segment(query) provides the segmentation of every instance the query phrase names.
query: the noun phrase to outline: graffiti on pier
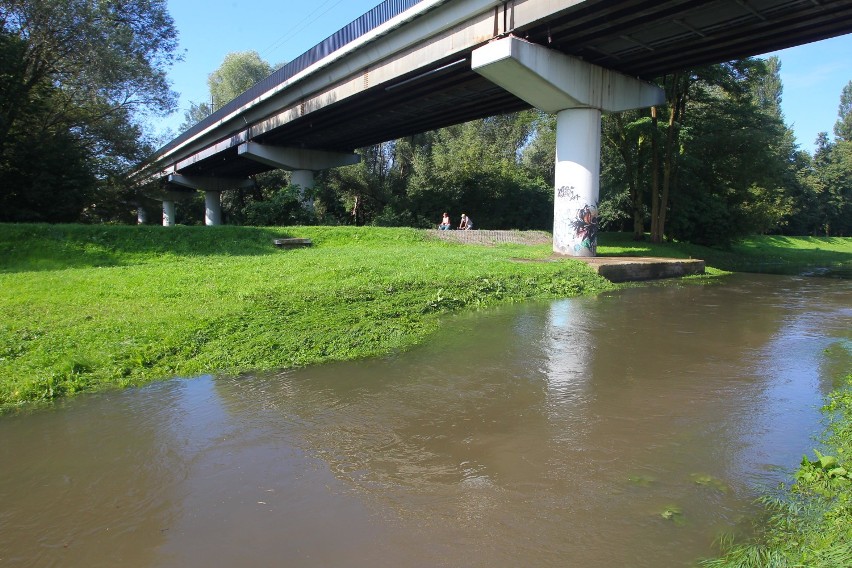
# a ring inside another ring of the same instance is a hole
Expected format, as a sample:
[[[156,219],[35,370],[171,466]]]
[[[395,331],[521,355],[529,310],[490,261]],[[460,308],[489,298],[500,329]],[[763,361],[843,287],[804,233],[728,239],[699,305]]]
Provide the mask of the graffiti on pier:
[[[586,248],[590,250],[592,254],[596,254],[596,247],[599,215],[597,205],[593,205],[586,204],[583,208],[579,209],[575,218],[571,223],[574,231],[575,241],[575,252],[579,252],[582,248]]]
[[[567,199],[571,201],[579,200],[580,196],[576,192],[574,186],[562,186],[556,189],[556,194],[558,198],[563,199]]]

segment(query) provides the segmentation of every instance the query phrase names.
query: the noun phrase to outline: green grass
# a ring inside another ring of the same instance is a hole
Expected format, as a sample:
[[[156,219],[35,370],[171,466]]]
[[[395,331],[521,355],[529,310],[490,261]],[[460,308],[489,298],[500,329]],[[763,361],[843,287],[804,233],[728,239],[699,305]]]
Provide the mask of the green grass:
[[[649,256],[683,258],[700,258],[716,269],[728,271],[796,272],[808,267],[828,267],[849,269],[852,264],[852,237],[805,237],[757,236],[746,238],[727,249],[710,248],[686,243],[672,243],[654,244],[647,241],[633,242],[631,233],[603,233],[600,238],[598,253],[603,256]]]
[[[299,366],[333,360],[362,358],[408,348],[439,328],[441,313],[502,303],[593,293],[613,287],[581,263],[569,261],[517,263],[516,258],[540,259],[551,255],[549,246],[474,247],[427,240],[422,232],[405,229],[304,227],[275,229],[227,227],[103,227],[30,225],[0,225],[0,406],[5,409],[110,386],[127,386],[170,377]],[[304,236],[314,240],[313,248],[280,250],[271,245],[273,237]]]

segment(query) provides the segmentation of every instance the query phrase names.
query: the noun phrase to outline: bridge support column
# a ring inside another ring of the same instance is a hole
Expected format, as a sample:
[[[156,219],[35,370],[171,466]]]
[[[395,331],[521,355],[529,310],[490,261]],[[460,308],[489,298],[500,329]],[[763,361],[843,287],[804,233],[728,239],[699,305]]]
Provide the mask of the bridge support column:
[[[197,190],[205,191],[205,225],[210,226],[221,225],[221,192],[227,189],[246,188],[253,187],[254,182],[250,179],[230,178],[218,178],[194,176],[186,176],[178,174],[173,174],[168,176],[168,183],[174,185]]]
[[[313,188],[315,183],[315,172],[312,170],[294,170],[291,175],[291,185],[298,186],[300,189],[300,197],[303,204],[308,210],[313,211],[314,206],[313,201],[306,196],[306,190],[309,190]]]
[[[316,171],[358,163],[361,157],[356,154],[298,148],[293,148],[264,145],[254,142],[245,142],[238,147],[238,155],[278,168],[292,171],[291,184],[300,186],[303,190],[314,188],[314,176]],[[312,207],[312,204],[305,202],[305,206]]]
[[[576,256],[595,256],[598,212],[601,122],[601,111],[593,108],[565,109],[557,113],[554,212],[553,247],[554,252]]]
[[[600,147],[600,118],[602,112],[616,112],[662,104],[665,99],[664,91],[655,86],[512,36],[493,41],[473,51],[471,65],[473,70],[537,108],[550,113],[557,113],[557,136],[554,205],[553,251],[580,257],[596,255],[598,214]]]
[[[147,211],[141,206],[137,206],[137,225],[143,225],[147,223]]]
[[[221,202],[220,198],[221,194],[219,191],[211,190],[213,191],[205,191],[205,225],[210,226],[214,226],[221,225]]]
[[[163,217],[162,222],[163,226],[175,226],[175,202],[171,200],[163,200]]]

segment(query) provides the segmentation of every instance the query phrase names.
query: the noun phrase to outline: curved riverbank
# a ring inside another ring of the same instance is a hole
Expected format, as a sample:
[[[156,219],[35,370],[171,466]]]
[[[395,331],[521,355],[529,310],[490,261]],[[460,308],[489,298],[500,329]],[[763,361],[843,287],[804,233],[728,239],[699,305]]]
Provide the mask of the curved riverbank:
[[[541,258],[550,255],[550,246],[470,247],[427,239],[425,232],[408,229],[306,227],[273,229],[238,227],[139,227],[0,225],[0,248],[3,260],[0,276],[0,345],[0,406],[7,409],[105,387],[139,385],[160,378],[300,366],[328,361],[363,358],[409,347],[438,329],[446,313],[502,303],[590,294],[613,287],[579,262],[517,263],[514,258]],[[280,250],[272,245],[273,238],[302,237],[313,240],[311,248]]]
[[[157,227],[54,225],[0,225],[0,409],[6,410],[98,388],[137,385],[167,377],[299,366],[333,360],[356,359],[408,348],[436,330],[447,313],[502,303],[592,294],[614,287],[582,263],[565,258],[547,263],[515,261],[550,258],[550,244],[500,244],[496,246],[466,246],[434,239],[426,230],[361,227]],[[787,239],[786,249],[773,240],[769,246],[748,245],[740,251],[719,251],[686,245],[653,245],[633,242],[627,235],[603,234],[598,254],[708,258],[711,266],[734,268],[745,259],[774,258],[846,261],[852,256],[852,239]],[[281,250],[271,245],[274,238],[305,237],[314,241],[311,248]],[[530,243],[542,242],[541,233],[535,232]]]

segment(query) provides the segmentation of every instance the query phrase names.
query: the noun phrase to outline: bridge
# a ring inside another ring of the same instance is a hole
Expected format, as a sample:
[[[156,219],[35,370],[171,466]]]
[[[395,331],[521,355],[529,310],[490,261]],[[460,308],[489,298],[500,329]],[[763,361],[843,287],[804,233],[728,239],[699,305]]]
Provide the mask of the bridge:
[[[315,171],[358,162],[357,148],[476,119],[534,107],[557,115],[556,168],[553,250],[577,256],[595,256],[595,245],[576,230],[578,224],[597,220],[600,114],[663,104],[664,94],[647,80],[683,69],[764,53],[852,32],[852,1],[835,0],[387,0],[292,61],[160,149],[148,169],[147,180],[162,190],[164,225],[174,223],[174,200],[184,191],[205,191],[207,225],[220,223],[219,192],[253,183],[249,176],[280,167],[292,171],[292,184],[311,188]]]

